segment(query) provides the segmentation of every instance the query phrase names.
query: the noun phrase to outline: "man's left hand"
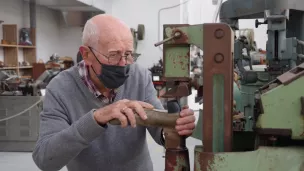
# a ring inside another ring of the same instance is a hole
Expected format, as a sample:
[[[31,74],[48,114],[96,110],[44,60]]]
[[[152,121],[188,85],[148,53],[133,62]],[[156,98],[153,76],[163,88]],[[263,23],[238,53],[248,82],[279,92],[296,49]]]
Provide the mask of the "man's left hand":
[[[187,106],[186,105],[180,113],[180,117],[176,122],[176,126],[175,128],[179,135],[186,136],[191,136],[195,127],[195,120],[194,111],[188,108],[190,107]]]

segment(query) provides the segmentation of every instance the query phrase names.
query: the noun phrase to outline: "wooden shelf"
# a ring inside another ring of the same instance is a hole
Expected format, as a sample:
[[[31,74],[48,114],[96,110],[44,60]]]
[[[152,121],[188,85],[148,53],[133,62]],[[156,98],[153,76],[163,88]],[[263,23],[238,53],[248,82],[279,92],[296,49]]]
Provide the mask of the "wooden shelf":
[[[20,69],[30,69],[34,67],[32,66],[21,66],[19,67],[6,67],[0,68],[0,70],[7,70]]]
[[[18,46],[16,45],[12,45],[0,44],[0,47],[12,47],[13,48]]]
[[[17,45],[18,48],[36,48],[36,46],[31,46],[21,45]]]
[[[0,44],[0,47],[4,47],[13,48],[36,48],[36,46],[32,46],[20,45],[14,45]]]
[[[16,70],[18,75],[20,76],[27,75],[32,75],[33,69],[32,71],[33,66],[36,62],[36,30],[34,29],[30,29],[30,40],[32,41],[33,45],[34,46],[20,45],[19,46],[19,41],[18,34],[19,30],[16,28],[18,28],[16,24],[4,24],[2,25],[3,33],[3,38],[1,39],[0,40],[4,40],[4,41],[9,43],[7,44],[1,44],[0,42],[0,48],[3,48],[4,62],[4,66],[17,66],[15,67],[8,67],[0,68],[0,70]],[[23,51],[23,61],[29,62],[28,63],[32,66],[18,66],[20,57],[18,57],[19,53],[19,50]]]

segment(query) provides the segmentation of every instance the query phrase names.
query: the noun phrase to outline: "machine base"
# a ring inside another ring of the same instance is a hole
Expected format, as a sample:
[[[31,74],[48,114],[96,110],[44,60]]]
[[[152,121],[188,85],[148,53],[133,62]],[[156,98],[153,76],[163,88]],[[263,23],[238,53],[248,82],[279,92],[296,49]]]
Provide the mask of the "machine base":
[[[271,170],[278,171],[304,171],[304,147],[270,147],[262,146],[258,149],[254,151],[244,152],[233,152],[213,153],[209,153],[203,152],[203,146],[195,146],[195,157],[194,170],[197,171],[252,171],[267,171]]]
[[[165,171],[190,171],[189,155],[188,150],[189,149],[167,149],[166,152],[166,158]]]

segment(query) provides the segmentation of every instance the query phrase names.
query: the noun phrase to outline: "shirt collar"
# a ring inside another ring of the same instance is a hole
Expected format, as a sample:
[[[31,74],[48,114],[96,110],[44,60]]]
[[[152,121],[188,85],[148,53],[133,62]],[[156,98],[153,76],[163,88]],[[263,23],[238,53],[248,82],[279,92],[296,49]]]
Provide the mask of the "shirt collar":
[[[108,102],[113,101],[114,97],[116,96],[117,90],[118,89],[112,90],[111,90],[109,98],[108,98],[101,93],[97,88],[90,78],[89,72],[89,66],[84,63],[86,62],[82,61],[77,64],[79,74],[84,83],[88,88],[95,96],[96,97],[103,100],[104,102]]]

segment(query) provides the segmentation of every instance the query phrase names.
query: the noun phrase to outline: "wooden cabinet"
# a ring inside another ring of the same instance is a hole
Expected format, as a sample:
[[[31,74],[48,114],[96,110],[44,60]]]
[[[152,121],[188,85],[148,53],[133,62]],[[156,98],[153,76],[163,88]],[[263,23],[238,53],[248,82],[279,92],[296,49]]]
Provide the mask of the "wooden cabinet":
[[[30,32],[30,39],[33,45],[34,46],[20,45],[18,34],[21,30],[17,30],[17,25],[11,24],[4,24],[2,25],[3,33],[3,37],[1,40],[0,46],[3,50],[3,57],[4,55],[3,62],[4,66],[0,68],[0,70],[15,70],[16,72],[19,76],[32,77],[32,67],[35,62],[36,64],[36,45],[35,38],[36,34],[35,29],[31,29]],[[23,59],[21,59],[18,55],[21,50],[23,54]],[[24,65],[22,61],[28,62],[28,65]]]

